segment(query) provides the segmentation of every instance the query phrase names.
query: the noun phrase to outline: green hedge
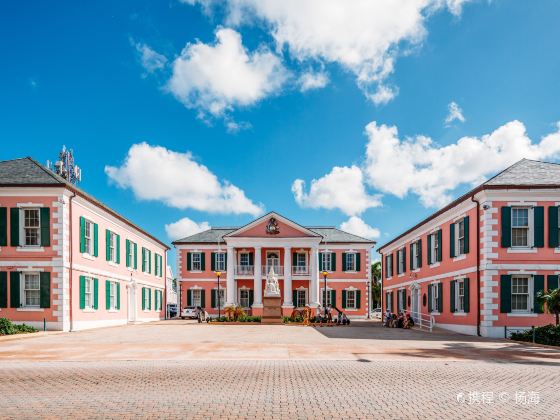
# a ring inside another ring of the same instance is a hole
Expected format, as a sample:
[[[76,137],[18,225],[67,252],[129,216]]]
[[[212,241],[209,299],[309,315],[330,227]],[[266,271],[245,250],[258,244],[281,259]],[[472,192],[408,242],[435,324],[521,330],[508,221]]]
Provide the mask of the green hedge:
[[[37,332],[38,330],[35,328],[24,324],[20,325],[13,324],[9,319],[5,318],[0,318],[0,335],[8,335]]]
[[[550,324],[545,326],[535,328],[535,343],[556,346],[560,346],[560,325],[556,326]],[[511,339],[519,341],[533,342],[533,332],[532,328],[522,332],[516,333],[511,333]]]
[[[251,316],[245,315],[240,317],[239,317],[237,321],[235,322],[259,323],[261,322],[261,317],[259,316]],[[232,322],[232,320],[224,316],[220,317],[212,318],[210,318],[210,322]]]

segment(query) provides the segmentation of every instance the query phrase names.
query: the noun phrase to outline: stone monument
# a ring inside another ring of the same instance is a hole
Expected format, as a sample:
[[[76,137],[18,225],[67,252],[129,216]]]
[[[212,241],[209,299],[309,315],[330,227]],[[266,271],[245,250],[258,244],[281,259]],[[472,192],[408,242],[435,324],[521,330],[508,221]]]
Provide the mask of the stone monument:
[[[261,319],[261,323],[266,324],[282,324],[281,295],[277,277],[272,266],[266,278],[266,283],[263,300],[263,314]]]

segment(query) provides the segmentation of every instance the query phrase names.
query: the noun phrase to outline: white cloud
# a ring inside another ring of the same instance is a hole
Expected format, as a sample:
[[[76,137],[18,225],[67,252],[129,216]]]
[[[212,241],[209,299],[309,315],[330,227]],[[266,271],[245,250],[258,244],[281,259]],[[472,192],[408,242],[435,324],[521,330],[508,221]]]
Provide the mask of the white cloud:
[[[252,105],[269,95],[276,93],[284,83],[288,75],[279,58],[265,47],[261,47],[252,53],[248,53],[242,43],[240,34],[234,30],[221,28],[216,33],[216,43],[212,45],[205,44],[199,41],[193,44],[187,44],[179,56],[173,63],[173,74],[168,83],[168,88],[186,107],[198,109],[203,115],[208,113],[214,116],[221,116],[226,112],[237,106],[247,106]]]
[[[147,45],[142,43],[136,43],[135,47],[139,55],[141,63],[146,72],[151,73],[164,68],[167,62],[167,58],[163,55],[157,52]]]
[[[452,101],[448,106],[448,114],[446,117],[445,122],[446,126],[450,125],[455,121],[465,122],[466,120],[463,114],[463,111],[460,107],[456,102]]]
[[[348,220],[344,222],[340,225],[340,229],[347,232],[351,233],[364,238],[372,239],[376,239],[380,237],[380,233],[379,229],[372,227],[367,224],[359,217],[355,216],[351,216]]]
[[[329,83],[329,79],[327,74],[324,71],[318,72],[309,71],[304,73],[299,77],[298,82],[300,87],[300,91],[304,92],[309,90],[323,88]]]
[[[373,207],[381,206],[380,197],[376,195],[370,195],[366,192],[364,184],[362,171],[356,166],[351,167],[334,167],[330,173],[319,179],[313,179],[308,193],[304,192],[305,182],[300,179],[296,179],[292,185],[292,191],[296,201],[300,206],[305,207],[314,208],[339,209],[347,215],[356,215],[361,213],[367,209]]]
[[[210,226],[208,222],[204,222],[198,223],[192,220],[187,217],[184,217],[173,223],[167,224],[165,226],[165,230],[170,240],[175,240],[180,239],[210,229]]]
[[[368,184],[380,191],[402,198],[411,192],[418,195],[425,206],[442,206],[451,200],[450,192],[462,184],[476,184],[482,182],[486,177],[495,173],[523,158],[536,159],[553,159],[560,158],[560,124],[557,131],[542,138],[540,142],[534,142],[528,137],[524,124],[518,121],[510,121],[489,134],[478,137],[462,137],[455,143],[443,146],[436,144],[431,138],[420,135],[401,140],[398,136],[397,128],[393,126],[378,125],[375,121],[365,126],[368,139],[364,169]]]
[[[426,36],[425,20],[433,13],[446,7],[455,15],[459,15],[463,4],[466,0],[284,0],[229,0],[226,4],[226,24],[234,26],[254,24],[263,26],[271,34],[279,52],[286,48],[294,59],[301,61],[314,60],[323,63],[336,63],[355,75],[358,85],[370,100],[378,99],[379,103],[385,103],[395,97],[388,94],[387,88],[377,92],[377,85],[382,84],[393,71],[394,60],[398,57],[401,51],[421,44]],[[190,4],[200,3],[207,14],[213,5],[224,5],[224,1],[200,0],[182,0]]]
[[[247,198],[242,190],[226,181],[221,181],[205,166],[195,161],[191,154],[172,151],[160,146],[152,146],[144,142],[131,146],[123,164],[119,167],[106,166],[105,171],[111,181],[115,182],[120,188],[131,188],[137,198],[141,200],[158,200],[169,206],[182,209],[190,208],[211,213],[234,214],[249,214],[255,216],[261,215],[264,209]]]
[[[392,100],[397,95],[398,91],[396,88],[392,88],[385,85],[379,85],[376,92],[372,94],[368,95],[368,98],[373,101],[377,105],[382,105],[386,104]]]

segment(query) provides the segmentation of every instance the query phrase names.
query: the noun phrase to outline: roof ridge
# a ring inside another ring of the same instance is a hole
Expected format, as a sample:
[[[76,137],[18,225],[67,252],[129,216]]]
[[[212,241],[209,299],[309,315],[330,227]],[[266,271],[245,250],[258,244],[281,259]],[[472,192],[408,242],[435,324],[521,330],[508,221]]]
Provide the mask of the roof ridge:
[[[505,173],[525,160],[529,160],[525,158],[522,159],[517,161],[501,171],[485,181],[482,185],[486,185],[487,184],[491,181]]]
[[[51,177],[55,180],[63,184],[65,184],[69,181],[67,181],[63,178],[46,167],[31,157],[27,157],[28,161],[29,160]]]

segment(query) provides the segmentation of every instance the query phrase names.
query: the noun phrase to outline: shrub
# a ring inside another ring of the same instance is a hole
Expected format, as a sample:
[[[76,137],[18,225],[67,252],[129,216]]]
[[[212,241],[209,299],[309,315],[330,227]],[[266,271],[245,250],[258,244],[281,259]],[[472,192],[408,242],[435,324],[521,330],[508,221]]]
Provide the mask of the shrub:
[[[13,324],[9,319],[5,318],[0,318],[0,335],[11,335],[15,334],[28,333],[36,332],[39,331],[35,328],[24,324],[20,325]]]
[[[550,324],[542,327],[538,327],[534,329],[535,337],[535,343],[556,346],[560,346],[560,326],[555,326]],[[511,333],[511,339],[513,340],[529,342],[533,342],[533,332],[532,328],[522,332],[516,333]]]

